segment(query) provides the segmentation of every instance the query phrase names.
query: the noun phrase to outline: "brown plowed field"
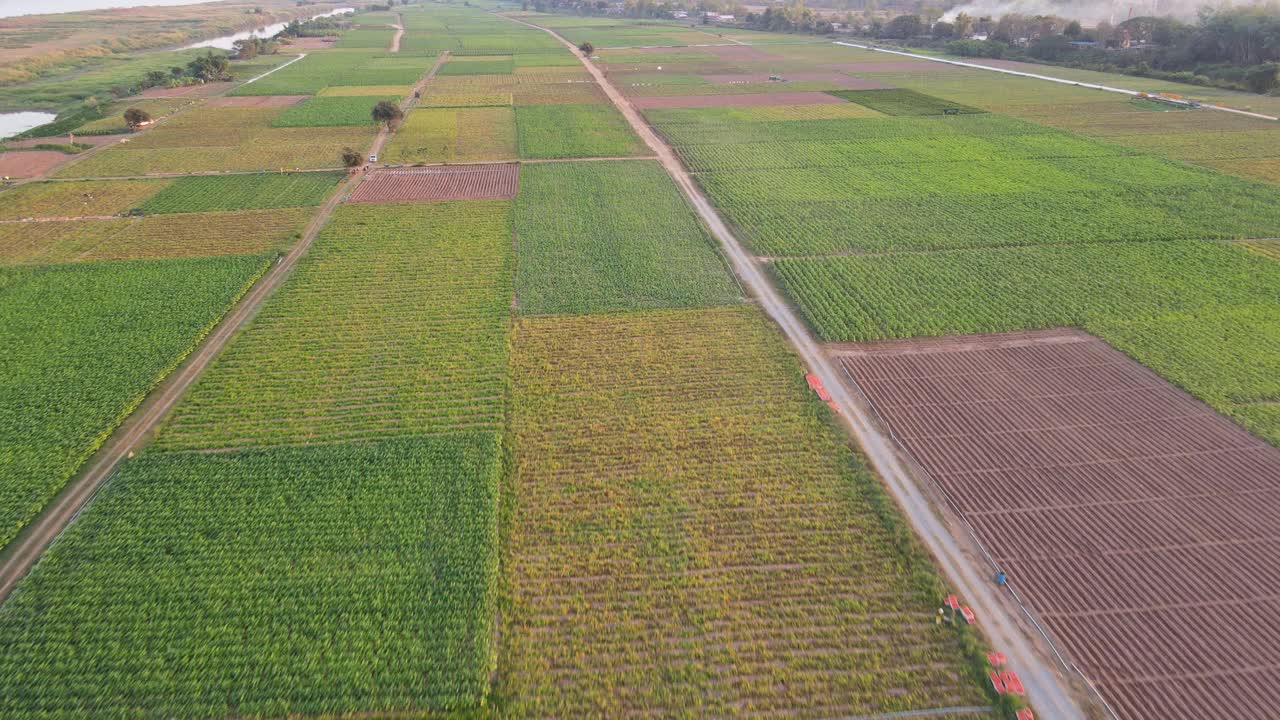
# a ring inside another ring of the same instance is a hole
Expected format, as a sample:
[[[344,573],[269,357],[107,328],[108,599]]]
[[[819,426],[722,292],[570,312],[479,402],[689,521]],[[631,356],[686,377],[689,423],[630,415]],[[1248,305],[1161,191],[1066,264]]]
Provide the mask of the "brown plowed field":
[[[1280,694],[1280,452],[1094,337],[1074,329],[982,336],[833,346],[832,353],[871,400],[900,443],[937,481],[974,528],[1024,600],[1122,718],[1175,720],[1223,717],[1225,707],[1240,717],[1276,717]]]
[[[639,97],[631,99],[632,104],[639,109],[664,108],[744,107],[783,106],[841,103],[845,100],[823,92],[811,91],[798,92],[778,92],[743,94]]]
[[[372,170],[351,195],[351,202],[395,202],[514,198],[518,185],[518,165],[512,163],[463,166]]]
[[[211,98],[205,103],[206,107],[220,108],[225,107],[271,107],[290,106],[312,97],[307,95],[275,95],[273,96],[226,96]]]

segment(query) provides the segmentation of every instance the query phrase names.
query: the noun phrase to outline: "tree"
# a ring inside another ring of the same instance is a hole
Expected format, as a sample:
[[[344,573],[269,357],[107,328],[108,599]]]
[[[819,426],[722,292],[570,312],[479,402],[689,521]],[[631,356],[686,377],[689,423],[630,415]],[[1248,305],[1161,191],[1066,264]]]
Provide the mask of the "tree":
[[[592,43],[588,41],[585,41],[579,45],[578,48],[583,54],[587,56],[591,56],[594,52],[594,47]]]
[[[168,80],[168,74],[161,70],[153,70],[147,72],[145,76],[144,84],[149,87],[153,87],[162,85]]]
[[[954,26],[950,23],[943,21],[937,21],[932,28],[932,38],[939,40],[951,39],[954,35]]]
[[[341,159],[344,167],[352,168],[361,165],[363,157],[360,152],[350,147],[344,147],[341,152]]]
[[[371,114],[374,121],[383,124],[389,129],[398,121],[403,117],[403,112],[396,104],[389,101],[379,101],[373,108]]]
[[[151,121],[151,116],[145,111],[139,108],[132,107],[125,110],[123,117],[127,127],[131,130],[135,130],[142,125]]]
[[[1083,34],[1083,28],[1079,22],[1072,20],[1064,29],[1063,34],[1070,38],[1075,39],[1079,37]]]
[[[1280,86],[1280,66],[1275,63],[1268,63],[1255,66],[1247,71],[1244,78],[1245,84],[1252,92],[1263,94],[1268,93]]]
[[[901,15],[892,19],[884,28],[881,33],[882,37],[898,39],[908,39],[923,34],[925,30],[924,24],[918,15]]]
[[[233,43],[233,51],[237,59],[242,60],[252,59],[258,55],[258,44],[253,37],[246,40],[238,40]]]
[[[172,66],[169,70],[170,75],[174,79],[180,79],[186,76],[186,69],[180,66]]]
[[[973,18],[966,13],[961,12],[954,18],[953,27],[953,34],[959,38],[966,38],[970,33],[973,26]]]
[[[220,79],[226,77],[229,64],[226,56],[211,51],[205,55],[199,56],[188,63],[188,69],[191,76],[203,81],[208,81]]]

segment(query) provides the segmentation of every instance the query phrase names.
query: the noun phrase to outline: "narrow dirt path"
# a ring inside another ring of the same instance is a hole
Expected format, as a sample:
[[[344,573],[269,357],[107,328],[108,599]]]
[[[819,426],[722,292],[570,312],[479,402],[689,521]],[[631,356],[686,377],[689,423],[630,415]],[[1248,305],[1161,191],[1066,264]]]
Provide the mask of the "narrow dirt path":
[[[5,599],[67,525],[71,523],[122,461],[138,450],[232,337],[254,317],[263,303],[286,278],[309,249],[337,206],[346,199],[363,178],[363,174],[353,173],[346,176],[308,223],[301,237],[279,261],[273,264],[207,336],[181,366],[164,379],[140,407],[118,426],[104,446],[89,459],[81,472],[5,550],[0,559],[0,604]],[[441,53],[433,67],[415,87],[416,93],[428,82],[445,60],[447,53]],[[377,153],[393,131],[384,127],[375,138],[369,153]],[[406,111],[416,100],[411,95],[401,103]]]
[[[404,33],[404,21],[402,13],[397,13],[397,24],[391,25],[396,31],[390,44],[389,51],[393,53],[398,53],[400,49],[401,40]]]
[[[834,366],[806,326],[785,301],[710,204],[672,150],[645,121],[631,103],[612,84],[606,75],[572,44],[552,30],[508,17],[510,21],[545,31],[563,43],[581,61],[636,132],[652,150],[723,248],[737,276],[747,285],[764,311],[776,322],[805,365],[824,382],[846,424],[914,528],[965,602],[975,610],[990,641],[1010,658],[1010,665],[1017,670],[1042,717],[1066,720],[1083,720],[1086,716],[1065,678],[1046,662],[1021,627],[1017,619],[997,597],[993,584],[976,568],[935,510],[888,436],[874,421],[865,402],[855,399]]]

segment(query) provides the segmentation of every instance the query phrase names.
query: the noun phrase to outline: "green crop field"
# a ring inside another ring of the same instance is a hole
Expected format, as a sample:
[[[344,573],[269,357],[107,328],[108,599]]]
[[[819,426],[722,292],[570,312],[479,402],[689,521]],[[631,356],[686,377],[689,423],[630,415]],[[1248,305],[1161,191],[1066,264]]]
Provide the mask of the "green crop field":
[[[749,246],[760,255],[777,256],[1014,245],[1146,240],[1271,237],[1280,234],[1280,189],[1130,152],[1122,148],[1005,117],[978,115],[952,117],[835,119],[785,122],[735,122],[718,113],[683,110],[649,111],[649,116],[676,147],[708,193],[738,227]]]
[[[347,205],[339,208],[290,279],[242,335],[208,370],[156,442],[164,449],[235,448],[359,440],[415,434],[498,429],[502,421],[507,332],[512,292],[511,203],[506,201]]]
[[[606,312],[631,309],[712,305],[737,302],[741,294],[712,242],[663,169],[654,161],[605,161],[586,163],[553,163],[523,166],[515,221],[519,240],[516,289],[521,312],[528,314]]]
[[[362,28],[345,31],[334,46],[346,49],[385,49],[389,48],[395,33],[394,29],[388,28],[384,29]]]
[[[314,716],[370,711],[398,715],[475,706],[486,696],[492,669],[497,561],[497,493],[501,467],[498,438],[491,433],[332,446],[230,452],[150,454],[127,463],[103,495],[57,544],[0,613],[0,715],[17,720],[55,716],[253,717]]]
[[[300,207],[319,205],[334,188],[341,177],[340,173],[311,172],[305,173],[216,176],[190,176],[177,179],[149,198],[139,206],[146,214]]]
[[[237,88],[231,95],[312,95],[329,86],[388,85],[412,85],[430,69],[431,62],[423,58],[402,58],[384,53],[346,52],[312,53],[303,59],[256,81]]]
[[[0,370],[0,461],[0,548],[7,544],[69,479],[161,377],[177,364],[268,264],[261,255],[204,259],[91,263],[30,268],[0,268]],[[0,676],[16,678],[21,676],[0,672]]]
[[[645,154],[646,148],[616,109],[603,105],[548,105],[520,106],[516,107],[516,122],[520,157],[528,159],[582,157],[610,157]]]
[[[383,159],[389,163],[452,162],[513,159],[518,158],[514,110],[509,107],[418,108],[411,111],[383,150]]]
[[[826,420],[829,411],[808,393],[791,352],[756,308],[742,307],[521,319],[513,345],[514,504],[506,555],[511,598],[502,616],[501,695],[511,699],[513,713],[534,716],[721,716],[749,706],[753,714],[856,715],[986,703],[952,631],[931,621],[939,593],[936,577],[903,528],[888,498]]]
[[[1248,303],[1232,306],[1212,305],[1164,314],[1154,318],[1135,319],[1119,315],[1088,321],[1086,328],[1145,364],[1275,445],[1280,445],[1280,306],[1276,303],[1274,294],[1260,293],[1255,304]],[[1274,281],[1274,275],[1263,275],[1261,282]]]
[[[272,122],[272,127],[313,127],[373,124],[372,109],[379,102],[384,101],[396,104],[401,99],[397,96],[337,96],[315,97],[290,107]]]
[[[1140,318],[1217,306],[1280,303],[1280,265],[1228,244],[1186,241],[1178,242],[1096,244],[988,249],[933,253],[902,253],[875,257],[785,258],[770,265],[785,290],[824,339],[838,341],[977,333],[1083,324],[1095,318],[1121,317]]]

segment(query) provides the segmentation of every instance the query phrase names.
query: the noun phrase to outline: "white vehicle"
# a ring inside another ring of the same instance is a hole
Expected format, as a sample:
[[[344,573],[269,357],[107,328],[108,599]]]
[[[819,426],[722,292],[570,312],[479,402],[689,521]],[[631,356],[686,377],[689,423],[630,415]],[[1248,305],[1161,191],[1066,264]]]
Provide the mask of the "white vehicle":
[[[372,153],[369,157],[368,161],[371,163],[377,162],[377,155]]]

